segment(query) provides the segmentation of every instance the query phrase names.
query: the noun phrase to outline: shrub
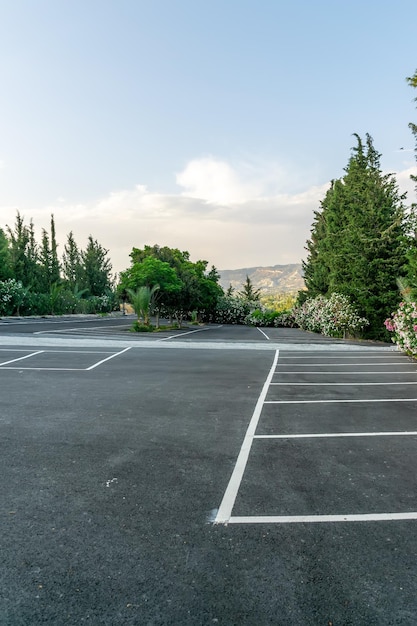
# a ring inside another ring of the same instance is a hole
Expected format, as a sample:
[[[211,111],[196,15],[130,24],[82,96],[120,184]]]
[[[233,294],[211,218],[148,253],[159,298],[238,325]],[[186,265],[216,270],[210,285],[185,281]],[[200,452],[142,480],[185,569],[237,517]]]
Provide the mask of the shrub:
[[[245,324],[245,319],[253,307],[249,302],[237,297],[229,296],[225,296],[218,299],[213,321],[217,323],[232,324]]]
[[[150,324],[145,324],[137,320],[132,324],[131,328],[131,332],[153,332],[154,330],[154,326]]]
[[[278,314],[274,321],[274,327],[299,327],[295,320],[295,316],[292,308],[291,310],[287,311],[283,311]]]
[[[0,281],[0,315],[4,315],[9,316],[15,313],[20,314],[20,309],[22,306],[26,295],[26,291],[21,282],[12,278],[5,281]]]
[[[338,293],[334,293],[328,298],[321,295],[314,298],[307,299],[300,307],[296,307],[293,311],[294,318],[297,325],[302,329],[323,334],[328,336],[337,338],[344,337],[348,334],[355,335],[361,331],[369,323],[367,319],[360,317],[347,296]]]
[[[261,307],[254,310],[246,316],[245,321],[247,325],[269,327],[274,325],[274,321],[280,314],[276,311],[272,310]]]
[[[417,302],[401,302],[397,311],[391,315],[393,316],[385,320],[384,324],[387,330],[392,333],[391,339],[400,349],[413,356],[417,357]]]

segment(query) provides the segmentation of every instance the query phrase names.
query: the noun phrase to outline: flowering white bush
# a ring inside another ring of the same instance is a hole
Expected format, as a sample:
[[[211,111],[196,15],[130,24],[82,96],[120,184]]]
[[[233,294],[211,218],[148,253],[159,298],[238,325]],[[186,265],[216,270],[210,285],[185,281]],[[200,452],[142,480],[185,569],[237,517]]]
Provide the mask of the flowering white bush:
[[[347,296],[337,293],[333,293],[328,299],[321,295],[314,298],[307,299],[300,307],[293,308],[293,313],[295,321],[300,328],[333,337],[345,337],[347,333],[354,335],[364,328],[369,323],[367,319],[359,316],[357,312]]]
[[[384,323],[387,330],[393,333],[391,340],[402,350],[414,356],[417,356],[417,302],[401,302],[397,311],[392,314],[392,317],[387,319]]]
[[[278,315],[274,320],[274,327],[297,327],[298,325],[295,320],[294,309],[289,310],[291,311],[281,311]]]
[[[245,319],[251,310],[250,303],[240,298],[231,296],[232,297],[226,296],[218,299],[214,319],[215,323],[234,324],[245,324]]]
[[[0,315],[12,315],[15,311],[19,312],[19,307],[22,305],[26,292],[21,282],[14,279],[9,279],[5,281],[0,281]]]

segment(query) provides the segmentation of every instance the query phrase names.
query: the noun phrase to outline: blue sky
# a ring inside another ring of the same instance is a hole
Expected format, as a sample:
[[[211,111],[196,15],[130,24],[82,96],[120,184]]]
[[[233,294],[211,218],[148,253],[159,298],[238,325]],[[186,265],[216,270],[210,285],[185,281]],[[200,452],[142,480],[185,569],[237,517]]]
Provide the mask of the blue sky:
[[[385,170],[397,173],[401,189],[410,189],[410,201],[416,200],[408,175],[416,170],[409,122],[417,120],[413,91],[405,81],[417,69],[416,0],[331,0],[145,0],[0,0],[0,226],[13,225],[17,210],[40,231],[54,213],[61,252],[70,229],[82,248],[90,233],[108,249],[116,272],[128,267],[131,248],[156,243],[189,251],[193,260],[203,258],[221,269],[300,262],[314,214],[330,180],[342,175],[354,143],[353,133],[371,133]]]

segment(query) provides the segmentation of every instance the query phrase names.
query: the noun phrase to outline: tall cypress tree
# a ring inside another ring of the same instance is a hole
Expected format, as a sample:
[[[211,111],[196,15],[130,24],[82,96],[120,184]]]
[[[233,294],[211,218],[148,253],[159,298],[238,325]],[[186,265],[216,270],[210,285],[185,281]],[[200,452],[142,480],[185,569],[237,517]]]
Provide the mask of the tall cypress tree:
[[[400,194],[394,176],[381,173],[380,155],[374,148],[372,138],[367,134],[365,145],[357,134],[357,143],[346,168],[344,177],[334,182],[322,203],[321,212],[317,213],[311,240],[306,244],[309,254],[304,268],[309,295],[328,294],[339,292],[350,296],[363,316],[371,322],[367,333],[369,337],[384,337],[383,320],[396,308],[399,298],[396,280],[405,274],[407,245],[405,208],[404,203],[405,196]]]
[[[9,246],[9,240],[4,232],[0,227],[0,281],[4,281],[8,279],[13,277],[11,265],[10,251]]]
[[[51,215],[50,231],[51,235],[51,283],[54,284],[58,283],[60,280],[60,265],[57,252],[58,244],[57,246],[54,216],[55,215]]]

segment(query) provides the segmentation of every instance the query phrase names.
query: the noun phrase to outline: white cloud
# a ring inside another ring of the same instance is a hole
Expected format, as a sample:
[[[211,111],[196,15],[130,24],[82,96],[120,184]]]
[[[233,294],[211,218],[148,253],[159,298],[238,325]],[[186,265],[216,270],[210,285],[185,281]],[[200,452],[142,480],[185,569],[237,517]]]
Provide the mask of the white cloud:
[[[410,179],[410,175],[417,175],[417,170],[416,166],[412,165],[401,171],[396,173],[395,177],[398,183],[400,189],[402,193],[407,193],[406,203],[410,203],[417,200],[415,192],[415,187],[416,183]]]
[[[201,258],[221,269],[299,262],[305,255],[304,245],[309,236],[314,214],[326,192],[328,184],[307,187],[297,194],[285,191],[286,177],[284,170],[275,164],[263,168],[259,165],[241,164],[236,166],[211,158],[192,160],[176,178],[181,190],[176,194],[155,193],[142,184],[130,189],[113,191],[93,202],[73,204],[61,197],[50,205],[28,212],[20,209],[27,222],[32,218],[37,229],[48,228],[51,212],[55,215],[57,234],[62,252],[67,233],[72,230],[80,247],[84,247],[89,233],[110,251],[114,271],[121,271],[130,265],[129,253],[133,247],[157,244],[188,250],[193,260]],[[410,198],[414,200],[414,185],[408,178],[417,168],[410,167],[396,174],[401,189],[410,189]],[[3,226],[15,222],[16,207],[0,207]]]
[[[210,204],[227,205],[239,203],[258,195],[259,191],[254,185],[241,181],[236,171],[226,162],[217,160],[211,157],[197,159],[190,162],[181,173],[177,174],[176,179],[177,184],[184,188],[183,196],[200,199]]]

